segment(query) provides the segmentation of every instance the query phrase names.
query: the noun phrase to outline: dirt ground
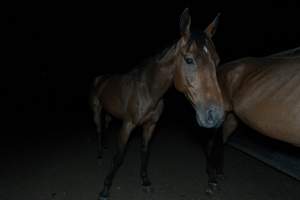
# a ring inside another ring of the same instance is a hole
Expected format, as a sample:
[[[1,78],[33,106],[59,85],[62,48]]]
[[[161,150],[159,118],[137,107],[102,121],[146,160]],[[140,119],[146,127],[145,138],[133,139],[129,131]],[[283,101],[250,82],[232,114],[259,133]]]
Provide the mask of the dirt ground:
[[[199,200],[212,199],[235,200],[275,200],[279,199],[290,200],[300,200],[300,182],[228,146],[225,147],[225,179],[221,185],[221,189],[213,196],[206,196],[205,191],[207,183],[207,176],[205,172],[205,160],[199,143],[186,136],[188,131],[184,128],[158,126],[156,130],[156,136],[153,141],[149,167],[149,174],[155,190],[153,194],[145,194],[140,186],[139,173],[140,158],[139,151],[139,137],[133,137],[130,142],[124,164],[119,171],[112,186],[111,195],[111,200]],[[99,192],[102,187],[104,177],[109,168],[114,151],[112,147],[105,151],[104,158],[101,162],[96,162],[96,146],[94,131],[77,130],[77,132],[67,134],[63,131],[58,131],[53,134],[38,138],[27,138],[21,143],[2,145],[1,152],[0,191],[0,200],[96,200]]]

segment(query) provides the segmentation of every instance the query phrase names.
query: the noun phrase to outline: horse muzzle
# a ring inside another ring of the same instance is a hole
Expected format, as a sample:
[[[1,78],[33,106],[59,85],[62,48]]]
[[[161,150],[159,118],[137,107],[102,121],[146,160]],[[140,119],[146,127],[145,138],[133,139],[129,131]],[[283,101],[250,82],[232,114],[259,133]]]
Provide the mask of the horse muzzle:
[[[205,128],[217,128],[223,123],[224,119],[224,111],[221,107],[215,106],[210,106],[210,107],[203,111],[202,111],[199,109],[197,109],[196,113],[196,117],[198,125]]]

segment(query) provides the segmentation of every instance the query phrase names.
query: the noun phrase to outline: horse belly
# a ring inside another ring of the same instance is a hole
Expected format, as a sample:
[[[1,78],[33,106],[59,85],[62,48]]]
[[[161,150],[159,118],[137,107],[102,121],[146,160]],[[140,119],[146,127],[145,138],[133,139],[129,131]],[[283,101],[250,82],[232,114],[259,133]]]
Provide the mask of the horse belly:
[[[298,63],[288,63],[284,62],[278,63],[274,61],[274,63],[260,63],[264,66],[257,68],[252,72],[250,72],[245,76],[243,81],[234,95],[233,102],[234,111],[244,122],[258,131],[270,137],[290,143],[297,146],[300,146],[300,68]]]
[[[299,106],[285,104],[285,102],[279,103],[277,102],[275,103],[271,101],[266,101],[256,102],[240,109],[237,109],[236,113],[241,120],[246,124],[252,128],[263,134],[272,138],[287,142],[296,146],[300,146],[300,111]]]

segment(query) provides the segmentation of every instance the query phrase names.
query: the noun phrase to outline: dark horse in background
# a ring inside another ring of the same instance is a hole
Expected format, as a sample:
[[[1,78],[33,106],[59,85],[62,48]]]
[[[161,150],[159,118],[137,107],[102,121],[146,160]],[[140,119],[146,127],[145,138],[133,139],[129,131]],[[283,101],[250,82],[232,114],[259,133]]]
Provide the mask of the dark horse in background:
[[[216,67],[219,63],[219,59],[213,43],[211,39],[215,32],[218,21],[218,17],[201,33],[190,32],[191,19],[187,8],[181,15],[180,24],[181,38],[169,48],[159,55],[149,60],[145,65],[135,68],[131,71],[125,74],[119,75],[106,75],[97,77],[94,84],[94,90],[92,96],[92,106],[94,113],[94,120],[97,126],[97,129],[99,141],[98,156],[102,157],[103,123],[103,112],[122,121],[122,126],[118,136],[118,151],[112,162],[112,167],[105,179],[104,183],[104,187],[100,195],[100,199],[107,199],[111,185],[116,172],[121,165],[123,161],[126,145],[133,129],[138,126],[143,126],[143,136],[141,152],[141,169],[140,174],[142,181],[142,185],[149,189],[151,185],[147,172],[149,142],[151,138],[156,124],[159,119],[163,109],[163,95],[174,82],[176,89],[185,94],[186,98],[190,101],[196,113],[196,118],[199,125],[208,128],[218,127],[222,122],[224,117],[222,96],[217,82],[216,71]]]
[[[260,133],[274,139],[280,140],[295,146],[300,147],[300,47],[264,57],[248,57],[240,59],[221,65],[217,70],[217,74],[219,85],[222,91],[225,109],[225,119],[223,125],[219,129],[222,134],[218,134],[219,139],[223,137],[224,143],[234,131],[237,127],[239,120],[248,126]],[[211,145],[215,153],[213,156],[217,164],[215,168],[223,168],[223,152],[221,146],[223,145],[218,138]]]

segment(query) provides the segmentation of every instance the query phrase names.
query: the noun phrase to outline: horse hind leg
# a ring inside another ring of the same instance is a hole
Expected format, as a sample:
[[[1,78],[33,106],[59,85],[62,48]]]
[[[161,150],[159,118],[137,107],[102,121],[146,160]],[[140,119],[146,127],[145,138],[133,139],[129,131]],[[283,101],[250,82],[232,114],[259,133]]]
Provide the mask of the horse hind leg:
[[[147,167],[148,169],[149,153],[149,143],[152,137],[156,124],[157,123],[149,122],[147,123],[145,123],[143,127],[143,132],[141,148],[141,170],[140,168],[141,183],[143,187],[143,190],[148,193],[152,191],[153,189],[151,186],[152,184],[148,176],[148,172]]]
[[[102,110],[102,106],[97,98],[94,98],[93,103],[94,121],[94,122],[96,126],[97,145],[97,155],[98,159],[101,159],[103,156],[103,135],[102,116],[101,118]]]
[[[144,123],[143,128],[143,133],[141,149],[141,167],[140,174],[144,191],[148,193],[153,191],[152,185],[150,180],[148,176],[148,170],[147,172],[149,157],[149,144],[151,139],[153,135],[154,130],[156,126],[156,124],[160,117],[163,109],[163,101],[160,101],[156,109],[151,113],[150,119],[146,122]]]
[[[236,117],[233,113],[229,113],[226,117],[224,122],[223,125],[222,129],[223,133],[223,139],[224,143],[226,143],[231,135],[232,135],[238,126],[238,121]]]
[[[106,115],[100,119],[104,120],[102,121],[102,125],[104,122],[104,127],[102,129],[102,144],[104,149],[108,149],[108,136],[107,132],[109,127],[109,125],[112,119],[111,115],[110,115],[107,113],[102,115]]]

